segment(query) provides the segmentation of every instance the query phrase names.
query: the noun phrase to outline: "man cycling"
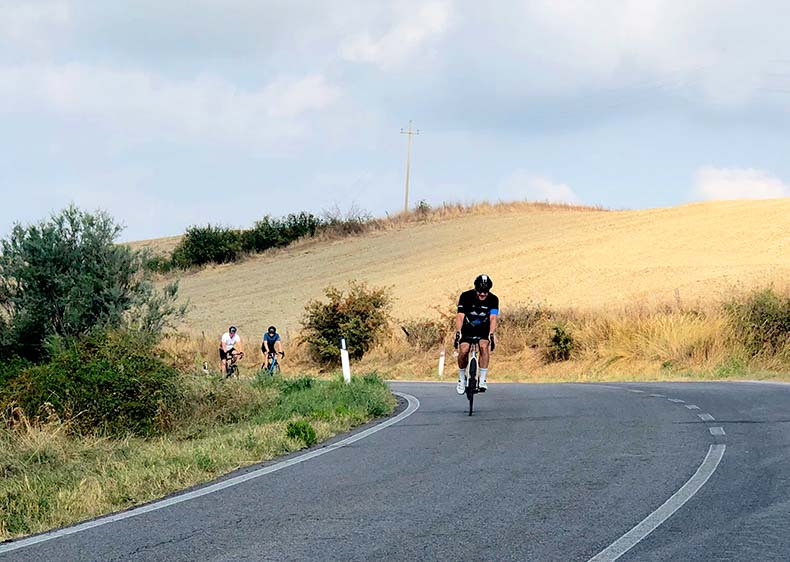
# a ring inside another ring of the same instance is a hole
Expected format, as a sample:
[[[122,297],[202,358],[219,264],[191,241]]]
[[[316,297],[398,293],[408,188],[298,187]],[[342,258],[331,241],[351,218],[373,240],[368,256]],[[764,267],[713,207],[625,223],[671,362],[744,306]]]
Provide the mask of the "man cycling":
[[[222,335],[219,349],[220,363],[220,369],[221,373],[226,374],[227,360],[230,356],[238,356],[239,358],[243,357],[243,352],[241,348],[241,339],[236,327],[232,325],[229,327],[228,331]]]
[[[280,335],[278,334],[275,326],[269,326],[266,333],[264,334],[261,346],[261,350],[266,357],[265,365],[265,369],[269,369],[273,357],[275,353],[279,353],[283,359],[284,357],[284,352],[282,351],[282,347]]]
[[[481,391],[487,391],[487,384],[486,379],[489,365],[490,353],[495,347],[494,333],[496,329],[499,304],[498,297],[489,291],[494,284],[486,274],[481,274],[474,279],[474,289],[463,292],[459,297],[454,347],[459,350],[458,358],[459,378],[457,385],[457,394],[464,394],[466,383],[466,369],[468,362],[470,346],[470,341],[478,340],[479,352],[479,387]]]

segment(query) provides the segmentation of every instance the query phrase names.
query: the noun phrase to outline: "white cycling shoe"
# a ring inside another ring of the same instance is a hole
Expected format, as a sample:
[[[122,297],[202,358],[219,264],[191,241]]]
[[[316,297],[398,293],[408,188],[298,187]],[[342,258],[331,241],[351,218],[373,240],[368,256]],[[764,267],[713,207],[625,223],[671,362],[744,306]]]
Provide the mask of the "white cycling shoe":
[[[466,383],[465,385],[465,380],[460,380],[457,382],[457,386],[456,388],[457,394],[461,395],[465,393]]]
[[[487,391],[488,387],[487,388],[487,383],[485,380],[481,380],[478,385],[479,389],[484,392]]]

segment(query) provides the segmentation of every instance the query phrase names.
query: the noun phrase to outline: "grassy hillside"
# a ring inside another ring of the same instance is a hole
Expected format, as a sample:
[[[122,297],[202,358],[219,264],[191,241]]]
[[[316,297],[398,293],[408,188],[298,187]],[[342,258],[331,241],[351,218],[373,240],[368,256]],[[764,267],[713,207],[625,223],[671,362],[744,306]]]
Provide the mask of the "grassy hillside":
[[[485,205],[462,212],[340,240],[311,242],[250,258],[239,264],[215,266],[181,275],[181,294],[192,302],[185,328],[212,338],[233,322],[256,340],[264,328],[273,323],[289,334],[296,333],[306,300],[322,297],[322,289],[329,284],[342,286],[350,279],[368,280],[371,284],[390,286],[396,299],[394,315],[403,319],[428,315],[438,306],[445,310],[480,271],[490,273],[504,307],[526,301],[586,310],[681,301],[685,303],[722,298],[735,289],[746,289],[773,283],[783,288],[790,277],[790,198],[776,200],[711,202],[661,209],[618,211],[534,204]],[[158,248],[159,241],[145,241]]]

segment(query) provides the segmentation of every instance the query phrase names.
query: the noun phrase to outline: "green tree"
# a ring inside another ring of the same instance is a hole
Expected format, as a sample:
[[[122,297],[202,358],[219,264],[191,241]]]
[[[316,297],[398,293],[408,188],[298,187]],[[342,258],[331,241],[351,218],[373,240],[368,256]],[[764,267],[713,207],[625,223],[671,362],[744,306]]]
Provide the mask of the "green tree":
[[[346,337],[350,358],[359,359],[367,352],[385,328],[389,319],[388,311],[392,300],[384,288],[368,288],[364,282],[350,281],[348,293],[334,287],[329,287],[324,290],[328,303],[314,300],[307,303],[302,323],[305,329],[304,336],[315,359],[324,364],[336,364],[340,362],[339,338]]]
[[[123,229],[105,212],[87,213],[72,205],[45,221],[29,226],[15,225],[9,237],[0,241],[0,340],[3,356],[17,355],[37,361],[45,355],[44,341],[50,338],[82,336],[97,327],[133,327],[141,330],[158,332],[185,311],[185,306],[176,306],[177,285],[173,284],[160,293],[155,290],[144,264],[149,256],[145,253],[114,243]]]

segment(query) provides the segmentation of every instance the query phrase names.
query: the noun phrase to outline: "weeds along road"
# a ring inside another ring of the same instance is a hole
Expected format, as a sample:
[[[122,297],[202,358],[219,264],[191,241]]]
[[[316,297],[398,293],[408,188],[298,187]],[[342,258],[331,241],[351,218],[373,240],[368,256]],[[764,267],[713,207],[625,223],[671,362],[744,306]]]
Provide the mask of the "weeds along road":
[[[67,535],[26,546],[19,542],[0,545],[0,560],[541,560],[768,560],[789,560],[790,552],[790,386],[750,383],[495,385],[476,400],[477,414],[466,416],[466,402],[449,384],[393,383],[394,390],[417,398],[420,406],[407,417],[357,441],[216,492]]]

